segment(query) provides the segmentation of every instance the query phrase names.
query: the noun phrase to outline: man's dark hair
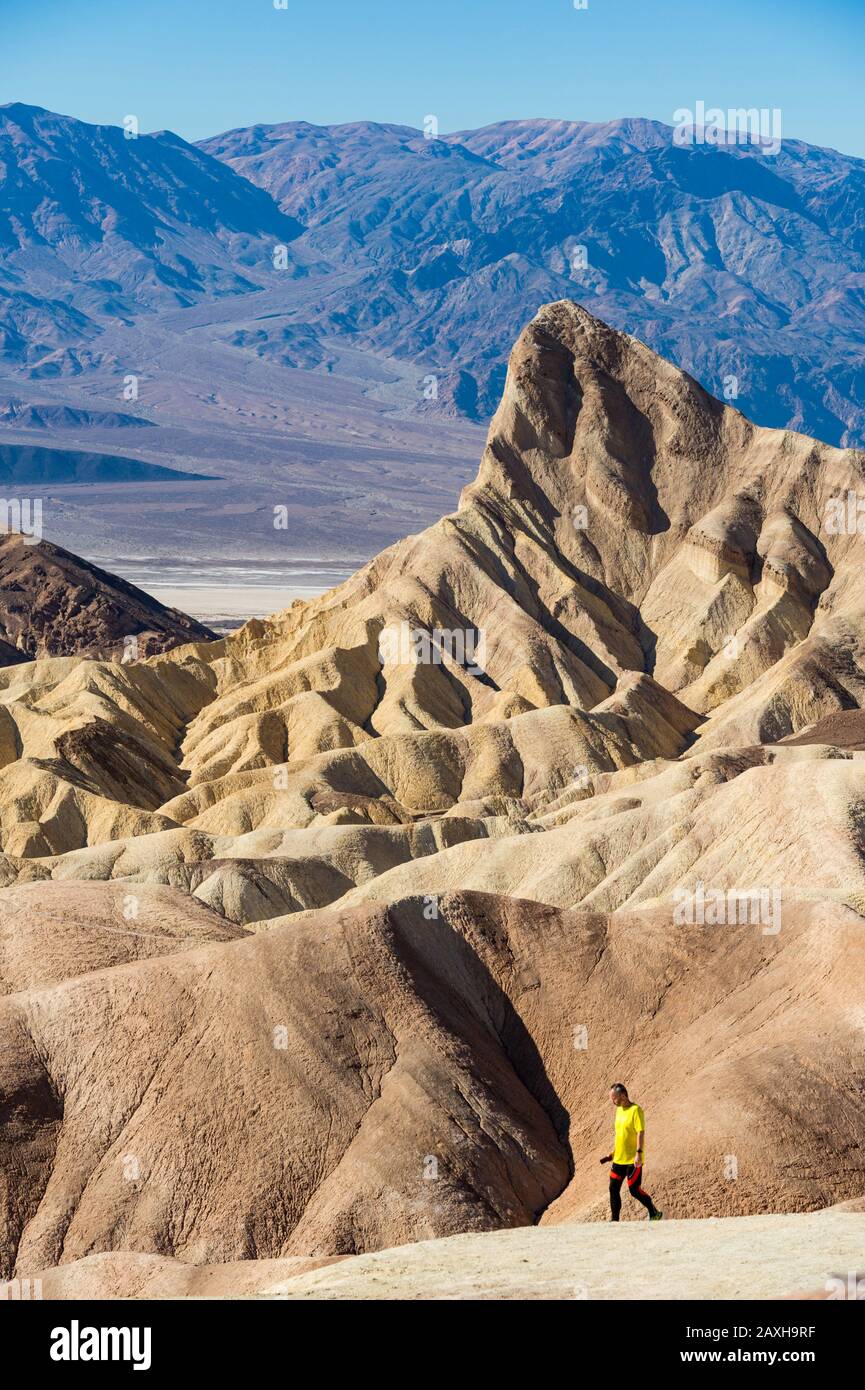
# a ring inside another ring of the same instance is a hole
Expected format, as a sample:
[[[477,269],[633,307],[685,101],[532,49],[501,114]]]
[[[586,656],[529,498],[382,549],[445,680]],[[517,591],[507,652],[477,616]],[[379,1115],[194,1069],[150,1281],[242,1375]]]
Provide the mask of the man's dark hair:
[[[619,1082],[617,1082],[612,1084],[610,1089],[617,1094],[629,1095],[625,1085]]]

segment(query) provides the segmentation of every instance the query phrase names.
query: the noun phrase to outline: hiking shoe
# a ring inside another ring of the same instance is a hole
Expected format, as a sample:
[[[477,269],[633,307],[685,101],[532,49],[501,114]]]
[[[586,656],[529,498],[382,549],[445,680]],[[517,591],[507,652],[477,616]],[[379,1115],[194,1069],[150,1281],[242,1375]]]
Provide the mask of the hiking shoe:
[[[659,1221],[663,1219],[663,1212],[657,1210],[649,1217],[650,1221]]]

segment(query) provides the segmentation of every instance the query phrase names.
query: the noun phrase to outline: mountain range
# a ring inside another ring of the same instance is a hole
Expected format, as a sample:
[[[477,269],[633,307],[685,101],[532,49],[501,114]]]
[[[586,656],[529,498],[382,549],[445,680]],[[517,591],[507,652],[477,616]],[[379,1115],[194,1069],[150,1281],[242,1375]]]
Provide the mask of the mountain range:
[[[789,140],[775,159],[747,146],[675,145],[670,127],[643,119],[599,124],[557,121],[515,121],[429,140],[413,129],[364,123],[320,129],[301,123],[238,130],[202,143],[202,147],[266,190],[306,228],[300,245],[333,267],[312,310],[305,296],[302,327],[341,333],[441,370],[452,398],[465,412],[486,417],[501,395],[508,346],[541,301],[564,295],[581,300],[605,320],[634,334],[722,395],[726,378],[737,377],[736,400],[761,423],[809,430],[834,443],[862,439],[861,355],[865,242],[865,162]],[[260,350],[278,350],[279,324],[265,325]]]
[[[791,140],[773,158],[751,146],[676,145],[670,127],[640,118],[606,123],[521,120],[429,139],[407,127],[370,123],[319,128],[302,122],[235,130],[191,146],[169,131],[128,140],[121,128],[92,125],[15,103],[0,108],[0,325],[3,359],[25,378],[70,378],[108,364],[123,372],[115,330],[154,315],[180,330],[201,303],[222,303],[209,335],[234,350],[288,367],[353,373],[369,387],[382,377],[381,362],[403,363],[414,379],[402,405],[487,418],[501,392],[509,344],[541,302],[566,296],[637,336],[763,424],[807,430],[835,444],[853,444],[863,438],[862,342],[865,325],[865,162]],[[361,349],[348,367],[339,352]],[[435,400],[422,383],[435,376]]]
[[[1,1269],[70,1292],[270,1289],[288,1297],[433,1284],[447,1298],[460,1288],[460,1249],[500,1296],[526,1297],[567,1275],[604,1297],[602,1242],[572,1232],[607,1217],[608,1085],[621,1075],[648,1112],[651,1190],[665,1212],[665,1245],[697,1281],[739,1296],[819,1287],[838,1251],[855,1261],[865,1223],[865,1123],[863,1115],[865,572],[853,499],[865,497],[865,454],[756,425],[636,339],[604,324],[572,300],[544,305],[519,334],[476,477],[450,515],[382,552],[339,587],[212,642],[198,640],[134,661],[51,656],[0,670],[0,1155],[5,1192]]]
[[[78,370],[87,359],[88,346],[107,324],[127,322],[138,313],[174,309],[206,295],[216,297],[257,288],[242,272],[246,258],[257,259],[252,246],[265,236],[291,239],[301,229],[278,211],[269,197],[169,132],[128,140],[120,127],[89,125],[36,108],[15,104],[0,108],[0,249],[2,253],[3,355],[26,366],[37,376]]]

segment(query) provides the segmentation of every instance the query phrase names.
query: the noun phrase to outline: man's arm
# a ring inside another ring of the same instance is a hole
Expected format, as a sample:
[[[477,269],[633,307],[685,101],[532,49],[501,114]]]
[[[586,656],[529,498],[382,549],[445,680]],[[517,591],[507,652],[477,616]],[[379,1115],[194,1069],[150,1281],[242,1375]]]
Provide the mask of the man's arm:
[[[637,1131],[637,1148],[635,1162],[637,1167],[642,1166],[643,1158],[645,1135],[645,1124],[643,1124],[643,1128]]]

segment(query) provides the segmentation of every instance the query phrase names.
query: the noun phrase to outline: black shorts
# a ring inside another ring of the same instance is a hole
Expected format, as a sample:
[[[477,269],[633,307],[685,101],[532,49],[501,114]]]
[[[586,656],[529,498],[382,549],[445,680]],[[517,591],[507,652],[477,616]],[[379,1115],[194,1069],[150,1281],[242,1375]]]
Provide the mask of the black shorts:
[[[620,1180],[628,1179],[630,1182],[638,1171],[641,1171],[642,1165],[639,1170],[635,1164],[622,1164],[612,1163],[610,1173],[611,1180]]]

